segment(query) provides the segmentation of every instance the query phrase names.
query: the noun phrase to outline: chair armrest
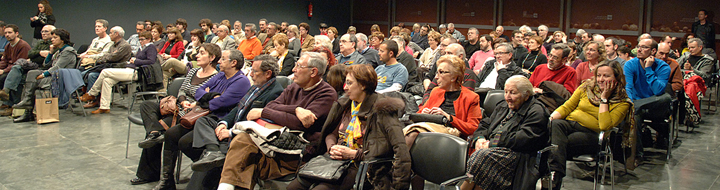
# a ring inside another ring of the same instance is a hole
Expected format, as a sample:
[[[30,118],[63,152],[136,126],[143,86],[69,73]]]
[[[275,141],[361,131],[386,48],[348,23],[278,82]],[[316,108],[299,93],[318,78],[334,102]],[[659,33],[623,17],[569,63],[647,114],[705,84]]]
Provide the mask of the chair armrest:
[[[456,177],[448,180],[440,184],[442,190],[444,186],[447,186],[454,185],[462,181],[470,178],[470,176],[466,175],[461,175],[463,176]]]
[[[354,189],[363,189],[369,165],[379,163],[391,162],[395,160],[392,158],[382,158],[380,159],[371,160],[365,161],[361,161],[356,176],[355,182]]]
[[[152,92],[138,92],[137,91],[136,96],[151,95],[166,96],[167,96],[167,93],[165,92],[154,92],[150,91]]]

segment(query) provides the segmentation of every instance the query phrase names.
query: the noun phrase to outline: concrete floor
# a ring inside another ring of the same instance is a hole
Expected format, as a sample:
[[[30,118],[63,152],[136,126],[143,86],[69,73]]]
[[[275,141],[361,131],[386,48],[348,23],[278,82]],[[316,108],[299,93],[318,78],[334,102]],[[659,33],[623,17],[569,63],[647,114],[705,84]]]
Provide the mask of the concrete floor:
[[[128,122],[126,118],[127,109],[114,106],[110,114],[79,116],[65,110],[60,110],[61,122],[41,125],[30,122],[15,124],[8,117],[0,118],[0,190],[31,189],[151,189],[156,183],[133,186],[128,181],[134,177],[141,149],[137,148],[137,143],[144,138],[144,128],[137,125],[131,125],[129,157],[125,159],[125,148]],[[646,149],[649,160],[634,171],[624,172],[621,164],[616,164],[616,189],[650,189],[654,190],[673,189],[720,189],[720,164],[716,161],[720,153],[720,118],[715,114],[705,114],[701,125],[691,133],[679,132],[680,146],[673,149],[673,156],[666,162],[663,150]],[[569,163],[569,175],[565,177],[563,189],[592,189],[592,176],[584,165]],[[181,182],[187,183],[192,171],[189,166],[190,160],[185,156],[182,169]],[[270,186],[283,188],[284,184],[274,184]],[[433,185],[428,185],[425,189],[438,189]],[[179,184],[178,188],[183,189],[186,184]],[[600,189],[611,189],[608,184]]]

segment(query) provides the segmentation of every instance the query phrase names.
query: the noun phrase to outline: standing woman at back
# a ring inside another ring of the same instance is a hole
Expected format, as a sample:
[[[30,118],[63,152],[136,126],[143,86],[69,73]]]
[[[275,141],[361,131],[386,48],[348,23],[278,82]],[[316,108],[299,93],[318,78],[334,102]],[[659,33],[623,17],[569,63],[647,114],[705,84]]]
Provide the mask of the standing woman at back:
[[[38,11],[36,15],[30,18],[31,22],[31,25],[34,29],[34,34],[32,44],[33,48],[37,43],[42,40],[41,29],[46,25],[54,25],[55,21],[55,17],[53,14],[53,10],[48,1],[46,0],[41,0],[38,4]]]

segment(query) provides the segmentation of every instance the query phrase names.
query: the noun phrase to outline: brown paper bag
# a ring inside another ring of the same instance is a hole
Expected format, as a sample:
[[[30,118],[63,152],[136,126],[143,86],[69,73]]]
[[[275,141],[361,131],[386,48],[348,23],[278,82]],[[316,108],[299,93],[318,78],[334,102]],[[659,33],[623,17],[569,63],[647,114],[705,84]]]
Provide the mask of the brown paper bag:
[[[41,124],[55,122],[59,122],[59,117],[58,98],[43,98],[41,99],[36,99],[35,101],[36,110],[35,108],[36,114],[36,118],[37,124]]]

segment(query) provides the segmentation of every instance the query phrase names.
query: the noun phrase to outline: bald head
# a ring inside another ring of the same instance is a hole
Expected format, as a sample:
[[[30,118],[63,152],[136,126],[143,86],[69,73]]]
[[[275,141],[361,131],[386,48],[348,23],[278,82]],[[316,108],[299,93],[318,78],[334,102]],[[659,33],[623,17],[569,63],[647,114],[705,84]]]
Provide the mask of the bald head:
[[[669,58],[668,55],[670,53],[671,45],[667,43],[659,43],[658,46],[657,53],[656,51],[655,57],[662,60],[667,62]]]
[[[46,40],[50,40],[52,37],[51,32],[56,29],[56,27],[52,25],[45,25],[42,29],[41,31],[42,39],[48,41]]]
[[[464,60],[465,56],[466,57],[464,49],[461,45],[457,43],[454,43],[445,48],[445,55],[454,55]]]

